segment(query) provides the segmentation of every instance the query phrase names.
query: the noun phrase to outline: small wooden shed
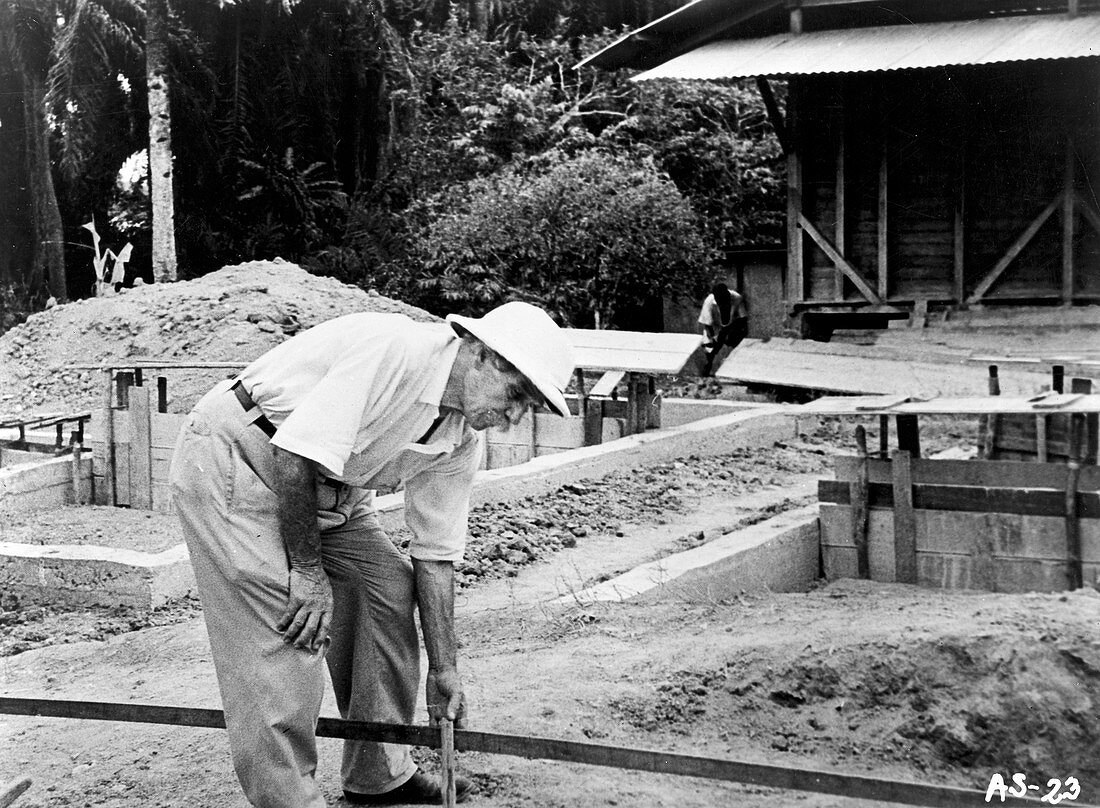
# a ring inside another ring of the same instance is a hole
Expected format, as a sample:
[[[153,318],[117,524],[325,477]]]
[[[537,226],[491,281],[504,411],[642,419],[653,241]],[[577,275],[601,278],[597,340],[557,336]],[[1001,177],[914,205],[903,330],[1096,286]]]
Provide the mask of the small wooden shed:
[[[807,330],[841,316],[905,317],[914,311],[1019,304],[1079,305],[1100,302],[1100,215],[1097,198],[1100,175],[1100,0],[698,0],[630,34],[581,64],[645,69],[636,79],[734,80],[755,77],[787,155],[787,267],[783,293],[787,314]],[[774,100],[771,79],[786,81],[786,104]]]

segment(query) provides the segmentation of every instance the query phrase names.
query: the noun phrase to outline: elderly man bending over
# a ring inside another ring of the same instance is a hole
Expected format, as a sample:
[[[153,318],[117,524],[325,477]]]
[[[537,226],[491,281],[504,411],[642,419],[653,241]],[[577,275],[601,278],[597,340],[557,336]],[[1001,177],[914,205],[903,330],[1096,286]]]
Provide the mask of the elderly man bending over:
[[[453,605],[453,563],[464,555],[470,489],[480,458],[479,430],[517,422],[529,406],[546,407],[562,416],[569,415],[563,392],[573,370],[571,347],[563,333],[542,310],[524,303],[507,303],[481,318],[447,317],[451,330],[414,322],[399,314],[354,314],[334,319],[301,333],[259,358],[235,379],[218,384],[193,410],[177,444],[171,471],[173,494],[198,582],[224,708],[235,769],[249,802],[260,808],[322,808],[326,803],[315,781],[315,728],[323,693],[323,664],[328,663],[340,714],[347,719],[412,723],[420,672],[414,609],[418,608],[428,660],[426,699],[432,724],[447,716],[462,727],[467,710],[457,665]],[[346,799],[354,804],[440,803],[440,781],[418,770],[406,746],[348,740],[343,750],[342,785]],[[409,560],[396,549],[382,529],[372,505],[373,492],[404,483],[405,517],[412,534]],[[470,794],[470,781],[458,778],[459,799]]]

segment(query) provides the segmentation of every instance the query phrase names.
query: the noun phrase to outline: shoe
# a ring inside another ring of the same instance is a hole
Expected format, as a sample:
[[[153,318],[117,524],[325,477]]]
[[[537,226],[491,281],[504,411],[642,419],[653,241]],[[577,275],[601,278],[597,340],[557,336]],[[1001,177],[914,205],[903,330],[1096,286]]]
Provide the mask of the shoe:
[[[377,794],[365,794],[343,790],[344,798],[348,803],[360,805],[442,804],[443,800],[441,777],[429,775],[418,769],[411,778],[400,786],[389,791]],[[462,803],[473,793],[474,785],[468,778],[455,774],[456,802]]]

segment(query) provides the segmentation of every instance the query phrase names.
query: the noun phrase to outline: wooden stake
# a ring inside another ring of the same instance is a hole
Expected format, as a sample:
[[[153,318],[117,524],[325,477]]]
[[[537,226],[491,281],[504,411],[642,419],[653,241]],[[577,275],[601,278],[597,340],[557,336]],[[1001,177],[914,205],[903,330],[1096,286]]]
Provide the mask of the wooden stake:
[[[441,743],[440,752],[440,758],[443,799],[443,807],[448,808],[454,808],[456,803],[455,762],[454,733],[453,721],[443,718],[440,722]]]
[[[860,460],[855,478],[851,484],[852,521],[853,539],[856,547],[858,576],[862,579],[870,579],[868,537],[869,515],[868,497],[869,493],[869,464],[866,431],[860,424],[856,429],[856,441]]]
[[[104,504],[110,506],[116,505],[115,472],[115,440],[114,421],[112,404],[114,397],[114,382],[112,370],[104,370],[103,374],[104,384],[104,400],[102,411],[103,418],[104,462],[103,474],[104,480]]]
[[[1075,413],[1070,419],[1067,473],[1065,493],[1065,527],[1068,565],[1067,577],[1069,590],[1076,590],[1083,586],[1083,572],[1081,548],[1080,525],[1078,519],[1077,494],[1081,470],[1080,457],[1081,441],[1084,428],[1084,416]]]
[[[895,580],[900,583],[918,583],[916,546],[916,522],[913,501],[911,457],[908,451],[899,449],[894,452],[891,465],[893,475],[895,563]]]

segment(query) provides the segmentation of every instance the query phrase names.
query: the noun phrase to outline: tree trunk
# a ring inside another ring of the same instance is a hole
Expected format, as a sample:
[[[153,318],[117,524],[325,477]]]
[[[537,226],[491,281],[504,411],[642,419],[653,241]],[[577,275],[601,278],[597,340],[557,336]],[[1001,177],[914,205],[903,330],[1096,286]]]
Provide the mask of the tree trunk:
[[[32,75],[24,75],[24,87],[26,150],[32,217],[34,224],[35,240],[33,253],[34,261],[28,282],[32,289],[40,288],[44,280],[51,294],[59,303],[68,301],[64,251],[64,230],[53,181],[49,151],[49,132],[45,114],[45,83]]]
[[[174,206],[167,46],[169,13],[168,0],[149,0],[146,13],[146,77],[148,88],[149,128],[149,172],[152,213],[152,264],[154,280],[158,282],[174,281],[177,277],[176,247],[174,233]]]
[[[469,14],[469,25],[470,29],[478,33],[484,38],[488,39],[490,20],[490,5],[489,0],[470,0],[468,8]]]

